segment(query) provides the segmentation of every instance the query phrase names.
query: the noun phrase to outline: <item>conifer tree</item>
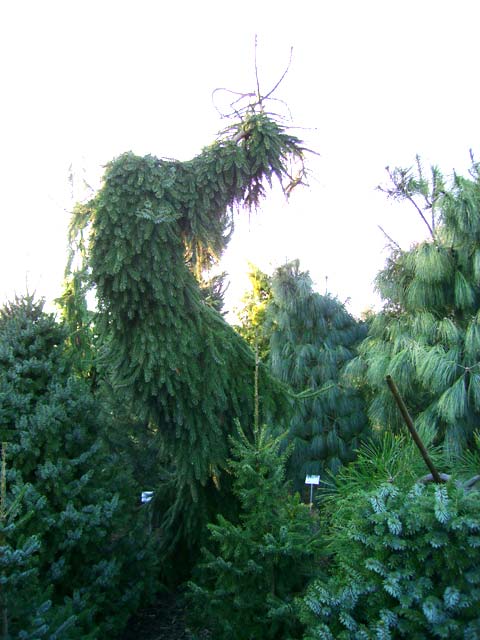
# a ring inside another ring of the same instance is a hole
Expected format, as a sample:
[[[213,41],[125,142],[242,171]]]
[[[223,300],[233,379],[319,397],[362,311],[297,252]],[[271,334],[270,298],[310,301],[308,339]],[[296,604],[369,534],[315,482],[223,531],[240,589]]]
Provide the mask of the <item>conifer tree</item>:
[[[254,356],[247,344],[204,299],[199,286],[205,269],[217,260],[227,244],[235,206],[256,207],[274,177],[296,184],[300,178],[290,178],[290,162],[297,161],[303,173],[303,149],[300,142],[257,105],[197,157],[185,163],[126,153],[108,165],[100,191],[78,217],[78,225],[92,225],[88,261],[98,300],[99,312],[96,326],[102,345],[104,372],[118,398],[156,437],[155,445],[165,472],[157,498],[164,497],[163,541],[170,544],[183,537],[187,544],[194,544],[204,524],[217,509],[218,487],[229,482],[221,473],[228,455],[228,434],[232,432],[233,419],[238,418],[247,430],[252,421]],[[265,411],[271,385],[264,375],[262,385]]]
[[[473,163],[470,179],[455,174],[449,186],[437,168],[432,168],[430,178],[426,178],[419,160],[416,170],[396,169],[390,172],[391,185],[386,191],[392,197],[410,202],[428,227],[430,238],[406,251],[393,247],[385,269],[377,276],[377,287],[384,300],[384,308],[373,320],[368,337],[361,347],[361,357],[348,368],[353,377],[368,384],[372,398],[369,413],[372,424],[386,428],[400,428],[400,417],[384,382],[387,374],[393,377],[419,428],[435,428],[438,442],[444,442],[451,455],[456,456],[473,444],[473,433],[478,424],[480,404],[480,290],[479,286],[480,266],[480,183],[477,163]]]
[[[272,373],[295,392],[310,390],[314,392],[304,399],[296,399],[289,427],[289,437],[294,446],[290,465],[297,487],[301,488],[307,474],[322,474],[327,470],[336,473],[341,464],[351,461],[366,425],[361,396],[353,389],[341,382],[341,370],[355,354],[355,348],[364,335],[364,327],[347,312],[343,304],[329,294],[321,295],[315,292],[309,274],[300,270],[298,260],[279,268],[274,275],[272,282],[273,299],[269,307],[268,313],[273,326],[270,344],[270,365]]]
[[[233,522],[219,515],[216,524],[209,524],[210,538],[195,574],[195,582],[190,583],[190,601],[197,626],[208,629],[217,640],[261,638],[267,640],[300,637],[301,629],[294,612],[294,598],[301,594],[310,576],[314,575],[322,543],[317,534],[318,522],[307,506],[301,503],[298,494],[294,495],[285,479],[285,463],[289,452],[280,453],[281,443],[279,438],[272,438],[267,428],[256,430],[254,442],[250,442],[241,431],[234,444],[230,470],[234,477],[234,492],[240,502],[239,521]]]
[[[251,289],[245,293],[242,299],[243,305],[241,309],[237,310],[237,314],[240,320],[240,325],[236,327],[239,334],[249,343],[253,350],[258,352],[258,357],[264,363],[268,357],[270,336],[269,333],[269,327],[266,321],[266,317],[268,305],[272,298],[271,285],[271,277],[267,274],[260,270],[257,266],[250,264],[248,273]]]
[[[143,532],[143,516],[136,511],[137,490],[126,468],[119,477],[115,457],[104,448],[102,431],[108,426],[108,418],[91,394],[88,382],[72,374],[72,359],[66,355],[66,330],[43,310],[43,304],[28,296],[5,306],[0,312],[0,426],[9,428],[14,435],[8,450],[7,486],[13,497],[23,493],[22,508],[29,517],[9,532],[8,545],[18,551],[17,557],[27,553],[26,541],[36,540],[35,568],[38,572],[38,587],[52,603],[47,617],[59,626],[73,617],[76,625],[68,631],[68,639],[105,637],[123,625],[132,611],[154,586],[155,561]]]

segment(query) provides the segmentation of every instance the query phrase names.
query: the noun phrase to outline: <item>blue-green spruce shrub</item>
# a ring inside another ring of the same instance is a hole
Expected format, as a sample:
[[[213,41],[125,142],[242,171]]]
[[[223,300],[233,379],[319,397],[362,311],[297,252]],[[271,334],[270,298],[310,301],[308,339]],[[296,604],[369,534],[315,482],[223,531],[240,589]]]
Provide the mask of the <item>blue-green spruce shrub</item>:
[[[389,483],[357,495],[357,503],[349,521],[344,520],[335,530],[338,537],[333,546],[337,551],[329,578],[314,581],[302,603],[301,619],[309,626],[304,640],[323,639],[379,639],[407,638],[411,639],[440,638],[472,640],[480,636],[480,492],[467,490],[451,482],[445,485],[426,485],[417,483],[407,489]]]

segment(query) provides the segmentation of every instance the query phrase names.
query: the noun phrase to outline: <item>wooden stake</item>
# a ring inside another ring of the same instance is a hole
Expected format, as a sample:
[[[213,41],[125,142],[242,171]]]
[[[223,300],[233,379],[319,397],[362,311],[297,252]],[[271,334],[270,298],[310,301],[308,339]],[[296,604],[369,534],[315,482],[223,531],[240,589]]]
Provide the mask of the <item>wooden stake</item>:
[[[414,426],[413,422],[405,404],[391,376],[387,374],[386,381],[394,397],[398,407],[413,439],[419,450],[426,464],[432,475],[434,482],[439,484],[443,482],[442,478],[433,463],[417,431]]]

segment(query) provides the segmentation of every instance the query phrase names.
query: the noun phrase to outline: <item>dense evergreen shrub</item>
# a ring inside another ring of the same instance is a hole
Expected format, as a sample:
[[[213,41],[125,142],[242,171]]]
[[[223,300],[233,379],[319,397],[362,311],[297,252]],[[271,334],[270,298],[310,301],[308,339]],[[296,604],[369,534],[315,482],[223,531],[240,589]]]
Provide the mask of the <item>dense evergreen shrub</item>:
[[[304,640],[322,639],[459,638],[472,639],[480,637],[480,491],[466,490],[460,481],[437,485],[412,482],[406,469],[411,465],[413,473],[418,472],[418,462],[409,446],[400,439],[387,436],[385,446],[361,454],[358,469],[353,465],[337,478],[338,489],[326,506],[324,514],[331,522],[329,549],[333,556],[328,573],[313,582],[302,602],[300,618],[309,627]],[[370,466],[370,480],[365,476]]]
[[[2,639],[17,637],[25,640],[58,639],[64,637],[75,621],[74,615],[68,616],[66,611],[52,611],[51,602],[48,598],[52,590],[43,588],[39,580],[37,565],[40,544],[37,536],[22,535],[22,526],[33,514],[24,512],[22,501],[24,491],[19,492],[15,497],[6,493],[6,452],[7,444],[4,440],[2,444],[1,497],[0,502],[0,631]]]
[[[139,492],[127,468],[119,466],[120,458],[106,449],[103,431],[108,427],[108,418],[91,392],[89,383],[71,373],[71,358],[65,357],[65,329],[56,322],[53,316],[43,311],[43,303],[26,296],[0,310],[0,424],[13,432],[7,460],[7,493],[14,497],[23,492],[22,507],[29,517],[11,531],[8,543],[12,549],[22,549],[27,541],[35,541],[36,555],[34,563],[40,591],[51,600],[51,615],[57,619],[75,616],[75,624],[62,638],[103,638],[124,624],[130,613],[154,587],[154,557],[144,531],[146,527],[142,512],[138,510]],[[21,600],[11,600],[10,616],[20,624],[23,610],[15,611]]]

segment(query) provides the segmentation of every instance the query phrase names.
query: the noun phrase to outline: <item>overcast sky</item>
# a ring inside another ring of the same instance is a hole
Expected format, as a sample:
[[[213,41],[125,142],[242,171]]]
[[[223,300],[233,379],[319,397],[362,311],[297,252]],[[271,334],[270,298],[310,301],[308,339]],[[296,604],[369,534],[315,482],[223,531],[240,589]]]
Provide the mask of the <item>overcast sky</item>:
[[[254,39],[258,36],[257,63],[261,86],[266,94],[284,72],[293,46],[292,67],[275,95],[287,103],[298,135],[321,155],[310,159],[310,188],[295,191],[287,204],[279,191],[274,191],[257,214],[240,218],[223,265],[230,273],[229,305],[234,306],[246,285],[244,273],[249,260],[270,271],[287,259],[299,258],[321,292],[326,288],[343,300],[350,299],[349,309],[356,314],[374,302],[372,279],[385,262],[385,241],[378,224],[405,248],[426,235],[414,211],[390,203],[374,187],[386,180],[385,165],[411,165],[418,153],[428,162],[438,163],[447,173],[468,168],[470,147],[480,155],[479,129],[478,36],[479,1],[328,1],[290,3],[263,1],[184,2],[100,0],[25,1],[3,2],[0,9],[1,110],[1,175],[0,300],[25,290],[25,283],[50,300],[60,293],[65,261],[66,231],[72,200],[68,174],[73,163],[79,188],[84,170],[90,183],[99,183],[102,165],[124,151],[187,159],[197,154],[224,125],[211,98],[217,86],[245,92],[255,90]]]

